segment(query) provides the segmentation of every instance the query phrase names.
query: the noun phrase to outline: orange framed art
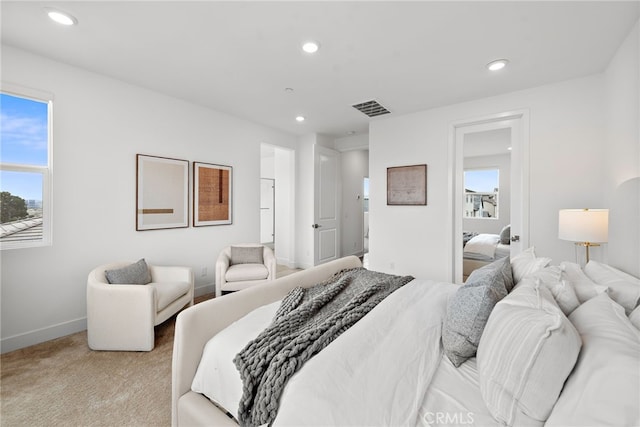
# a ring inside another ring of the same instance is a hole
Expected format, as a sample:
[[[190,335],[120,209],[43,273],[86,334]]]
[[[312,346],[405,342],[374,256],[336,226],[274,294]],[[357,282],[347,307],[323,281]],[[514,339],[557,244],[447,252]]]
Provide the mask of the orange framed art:
[[[232,167],[228,166],[198,162],[193,162],[193,178],[194,182],[193,207],[193,227],[232,224],[232,178]]]

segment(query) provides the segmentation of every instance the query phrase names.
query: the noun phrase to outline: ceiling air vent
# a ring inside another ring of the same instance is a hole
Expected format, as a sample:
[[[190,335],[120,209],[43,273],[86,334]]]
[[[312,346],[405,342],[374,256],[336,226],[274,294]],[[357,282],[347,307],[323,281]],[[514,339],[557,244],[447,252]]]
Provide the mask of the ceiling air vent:
[[[369,117],[373,117],[385,114],[389,114],[391,112],[376,101],[372,100],[368,101],[354,105],[353,107]]]

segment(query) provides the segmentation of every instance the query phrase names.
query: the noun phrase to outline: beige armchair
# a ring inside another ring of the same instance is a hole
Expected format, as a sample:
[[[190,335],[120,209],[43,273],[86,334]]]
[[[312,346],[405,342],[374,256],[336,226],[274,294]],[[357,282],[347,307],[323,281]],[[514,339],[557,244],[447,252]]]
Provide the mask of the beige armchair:
[[[272,280],[276,279],[276,260],[272,249],[266,246],[255,244],[239,244],[226,247],[219,255],[216,264],[216,279],[215,283],[216,291],[216,297],[222,296],[222,292],[242,290],[252,286]]]
[[[87,285],[87,330],[89,347],[94,350],[137,351],[151,351],[155,344],[154,327],[165,321],[186,306],[193,306],[194,288],[194,278],[192,270],[187,267],[159,266],[147,266],[151,281],[147,284],[109,284],[104,271],[130,266],[131,262],[120,262],[100,266],[89,273]]]

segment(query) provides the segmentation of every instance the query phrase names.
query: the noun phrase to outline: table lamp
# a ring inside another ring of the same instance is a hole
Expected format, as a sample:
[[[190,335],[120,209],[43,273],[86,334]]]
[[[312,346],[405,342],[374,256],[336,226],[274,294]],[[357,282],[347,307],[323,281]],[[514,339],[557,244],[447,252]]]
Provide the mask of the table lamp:
[[[608,209],[561,209],[559,212],[559,231],[558,235],[559,239],[576,242],[575,244],[579,246],[584,246],[586,250],[586,262],[589,262],[589,248],[608,241]]]

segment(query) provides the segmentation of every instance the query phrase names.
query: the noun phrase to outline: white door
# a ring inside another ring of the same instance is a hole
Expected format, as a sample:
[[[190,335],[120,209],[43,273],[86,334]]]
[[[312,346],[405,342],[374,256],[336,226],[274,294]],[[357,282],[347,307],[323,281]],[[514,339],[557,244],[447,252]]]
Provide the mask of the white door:
[[[260,241],[262,244],[274,242],[274,222],[275,218],[274,213],[274,200],[275,184],[273,179],[261,178],[261,199],[260,208],[261,224],[260,231],[261,239]]]
[[[513,257],[529,246],[529,222],[528,143],[528,111],[521,111],[503,113],[475,120],[454,124],[452,172],[453,191],[452,212],[453,221],[452,270],[454,283],[462,283],[463,277],[463,262],[462,219],[464,195],[463,181],[463,143],[465,134],[505,128],[511,128],[511,200],[510,209],[511,231],[510,255]]]
[[[339,249],[340,206],[339,201],[339,174],[340,158],[338,152],[319,145],[314,145],[314,224],[312,224],[314,235],[314,266],[336,259],[340,256]]]

